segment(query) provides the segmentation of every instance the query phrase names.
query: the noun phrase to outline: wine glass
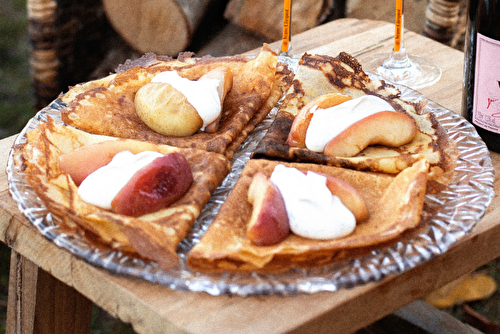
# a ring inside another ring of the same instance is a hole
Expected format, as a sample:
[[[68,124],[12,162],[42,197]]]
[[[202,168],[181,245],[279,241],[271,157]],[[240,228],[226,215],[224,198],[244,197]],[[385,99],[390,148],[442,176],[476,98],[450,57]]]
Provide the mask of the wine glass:
[[[393,49],[391,53],[378,54],[366,57],[360,61],[362,62],[364,71],[379,75],[386,80],[396,84],[404,85],[416,90],[430,86],[434,84],[440,79],[442,71],[434,62],[424,57],[407,53],[404,44],[404,0],[396,0],[395,24],[394,45]]]

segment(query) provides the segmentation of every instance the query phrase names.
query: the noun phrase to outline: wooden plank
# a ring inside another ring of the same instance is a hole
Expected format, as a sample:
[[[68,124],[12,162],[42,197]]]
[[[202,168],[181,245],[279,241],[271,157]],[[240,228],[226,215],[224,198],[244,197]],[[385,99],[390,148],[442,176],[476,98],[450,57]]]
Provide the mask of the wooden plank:
[[[41,269],[37,265],[13,250],[11,254],[11,265],[9,281],[8,310],[7,316],[6,333],[43,333],[66,334],[86,334],[90,332],[92,302],[71,287],[61,282]]]
[[[11,255],[9,281],[8,302],[6,329],[6,333],[33,333],[34,327],[36,290],[38,267],[28,260],[24,261],[23,257],[12,249]]]

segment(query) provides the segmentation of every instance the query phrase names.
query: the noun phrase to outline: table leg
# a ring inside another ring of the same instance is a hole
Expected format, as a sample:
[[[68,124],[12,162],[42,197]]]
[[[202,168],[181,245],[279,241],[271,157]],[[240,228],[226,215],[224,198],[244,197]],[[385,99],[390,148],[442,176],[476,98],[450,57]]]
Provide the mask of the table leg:
[[[12,249],[11,254],[6,332],[21,334],[27,333],[76,334],[88,334],[90,329],[92,302],[75,290],[61,282]]]

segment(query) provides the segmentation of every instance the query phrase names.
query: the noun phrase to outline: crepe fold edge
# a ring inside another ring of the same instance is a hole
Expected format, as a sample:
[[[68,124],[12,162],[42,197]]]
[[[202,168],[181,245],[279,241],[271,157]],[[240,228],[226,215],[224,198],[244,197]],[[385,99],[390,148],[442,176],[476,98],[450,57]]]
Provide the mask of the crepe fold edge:
[[[404,232],[417,227],[420,223],[426,189],[429,165],[424,159],[420,161],[396,176],[351,170],[329,166],[301,163],[290,163],[258,159],[253,159],[247,164],[234,188],[206,233],[188,254],[187,263],[191,269],[204,272],[228,271],[233,272],[275,272],[284,271],[294,268],[312,268],[338,262],[368,253],[375,247],[382,247],[401,236]],[[354,186],[365,197],[370,213],[370,218],[365,222],[360,223],[352,234],[344,238],[323,241],[307,239],[291,234],[281,243],[271,246],[255,246],[246,236],[246,227],[252,208],[247,199],[248,188],[255,173],[260,170],[269,176],[278,163],[304,170],[310,170],[327,174],[340,178]]]
[[[169,268],[175,265],[179,260],[176,250],[179,243],[187,234],[212,194],[230,170],[230,162],[222,155],[201,150],[179,148],[127,139],[118,139],[110,137],[93,135],[64,125],[58,125],[49,117],[47,122],[43,122],[35,129],[27,132],[27,143],[14,147],[14,161],[25,174],[28,181],[51,214],[56,217],[56,222],[64,232],[76,238],[82,238],[100,250],[109,249],[132,254],[148,261],[154,261],[163,268]],[[85,145],[100,142],[106,140],[120,140],[141,150],[151,150],[166,154],[172,152],[179,152],[187,158],[193,173],[194,180],[186,195],[168,207],[154,213],[135,218],[117,214],[84,202],[77,194],[77,187],[68,175],[59,171],[58,160],[60,155]]]

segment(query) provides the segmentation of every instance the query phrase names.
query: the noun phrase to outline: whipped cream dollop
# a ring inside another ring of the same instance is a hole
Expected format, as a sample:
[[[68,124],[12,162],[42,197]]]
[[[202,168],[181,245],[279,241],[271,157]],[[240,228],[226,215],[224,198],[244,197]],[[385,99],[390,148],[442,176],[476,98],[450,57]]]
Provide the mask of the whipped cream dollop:
[[[333,239],[342,237],[350,234],[355,228],[356,224],[356,220],[352,212],[340,201],[339,197],[332,194],[326,185],[326,177],[310,171],[306,174],[295,168],[291,168],[280,164],[275,167],[270,179],[280,191],[284,200],[289,219],[290,228],[293,233],[306,238],[317,239]]]
[[[221,112],[222,108],[217,88],[220,85],[221,81],[216,79],[206,79],[194,81],[182,77],[175,71],[165,71],[156,75],[151,82],[167,83],[183,94],[191,105],[196,109],[203,122],[202,131],[208,125],[217,119]]]
[[[108,210],[112,210],[111,202],[118,193],[130,180],[136,172],[150,163],[155,159],[164,156],[160,152],[146,151],[135,154],[129,151],[122,151],[115,155],[110,163],[98,169],[86,177],[80,185],[78,189],[78,195],[86,202]]]
[[[307,130],[305,140],[305,144],[308,149],[315,152],[323,152],[324,148],[329,141],[337,136],[349,127],[359,121],[374,114],[384,111],[395,111],[393,107],[386,101],[378,97],[370,95],[359,97],[328,108],[323,109],[315,107],[310,110],[313,114]]]

